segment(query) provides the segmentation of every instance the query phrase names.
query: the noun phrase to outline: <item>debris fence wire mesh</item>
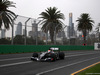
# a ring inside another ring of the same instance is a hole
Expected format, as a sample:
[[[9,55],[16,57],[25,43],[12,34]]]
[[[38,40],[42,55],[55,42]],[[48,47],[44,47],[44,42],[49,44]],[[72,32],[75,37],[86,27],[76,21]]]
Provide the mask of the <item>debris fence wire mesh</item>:
[[[13,33],[14,33],[13,37],[14,35],[13,44],[21,45],[19,44],[24,45],[25,45],[25,37],[26,39],[26,45],[51,45],[50,36],[49,32],[48,31],[48,36],[46,36],[46,32],[45,34],[41,29],[42,25],[41,26],[39,22],[42,20],[40,20],[28,17],[26,17],[18,15],[16,19],[14,20],[14,24],[13,27],[14,25]],[[65,27],[63,32],[63,30],[57,33],[56,36],[56,40],[53,41],[56,41],[56,45],[83,45],[83,40],[82,33],[77,30],[77,27],[74,26],[74,33],[75,31],[74,36],[75,37],[69,38],[68,31],[68,27]],[[4,28],[0,30],[0,40],[0,44],[11,44],[12,38],[12,28],[11,26],[9,30],[5,30]],[[87,34],[86,39],[86,45],[94,45],[95,42],[99,42],[100,41],[99,36],[99,31],[98,33],[94,31],[92,31],[91,34]],[[1,41],[2,38],[5,38],[10,40],[10,43],[5,43]],[[26,26],[26,31],[25,28],[25,24]],[[26,22],[27,20],[27,24]],[[47,38],[47,42],[46,40]]]

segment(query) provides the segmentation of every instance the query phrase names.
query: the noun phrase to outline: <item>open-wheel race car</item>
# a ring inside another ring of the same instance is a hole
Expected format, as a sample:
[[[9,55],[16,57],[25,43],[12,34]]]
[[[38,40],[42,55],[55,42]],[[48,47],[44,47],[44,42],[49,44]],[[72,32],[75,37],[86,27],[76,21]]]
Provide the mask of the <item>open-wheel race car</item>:
[[[50,48],[49,49],[49,50],[45,52],[37,53],[33,53],[32,58],[31,56],[31,60],[40,61],[55,61],[59,59],[64,59],[65,57],[65,56],[64,52],[61,52],[59,48],[56,48],[52,47]]]

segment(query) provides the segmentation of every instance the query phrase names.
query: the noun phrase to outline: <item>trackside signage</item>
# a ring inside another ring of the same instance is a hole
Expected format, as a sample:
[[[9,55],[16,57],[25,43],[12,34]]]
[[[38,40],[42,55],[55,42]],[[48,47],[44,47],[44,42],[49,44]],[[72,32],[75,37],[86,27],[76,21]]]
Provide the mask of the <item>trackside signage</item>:
[[[100,50],[100,43],[94,43],[94,50]]]

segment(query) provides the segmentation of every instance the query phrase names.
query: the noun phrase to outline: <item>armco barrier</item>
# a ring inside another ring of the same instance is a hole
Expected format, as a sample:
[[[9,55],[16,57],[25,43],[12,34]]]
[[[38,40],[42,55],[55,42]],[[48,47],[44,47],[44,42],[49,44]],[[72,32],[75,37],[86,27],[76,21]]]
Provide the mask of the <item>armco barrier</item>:
[[[0,54],[14,53],[18,53],[31,52],[37,52],[46,51],[51,47],[59,47],[61,51],[65,51],[74,50],[94,50],[94,46],[73,46],[59,45],[0,45]]]

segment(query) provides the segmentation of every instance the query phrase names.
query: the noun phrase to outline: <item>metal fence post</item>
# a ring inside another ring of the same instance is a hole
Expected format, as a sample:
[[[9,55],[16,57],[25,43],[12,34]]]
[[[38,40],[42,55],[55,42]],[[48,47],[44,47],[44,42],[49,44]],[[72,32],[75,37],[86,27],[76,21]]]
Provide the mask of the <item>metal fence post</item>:
[[[63,41],[64,37],[64,30],[67,26],[67,25],[63,28],[62,29],[62,34],[63,32],[62,37],[62,46],[64,41],[64,39]]]
[[[36,25],[36,45],[38,45],[38,24],[42,21],[40,20]]]
[[[25,22],[25,40],[24,44],[26,45],[26,43],[27,31],[26,27],[27,23],[31,18],[28,18]]]

